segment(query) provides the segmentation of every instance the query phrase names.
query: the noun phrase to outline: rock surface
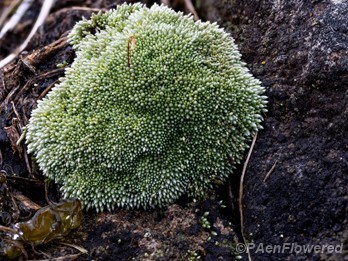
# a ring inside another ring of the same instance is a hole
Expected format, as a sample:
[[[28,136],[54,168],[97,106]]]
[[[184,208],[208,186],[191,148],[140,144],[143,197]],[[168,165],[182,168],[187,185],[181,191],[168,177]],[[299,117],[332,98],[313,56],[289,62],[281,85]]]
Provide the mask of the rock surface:
[[[336,260],[347,260],[348,256],[347,250],[348,226],[347,216],[348,210],[348,73],[348,1],[342,1],[213,1],[202,1],[201,10],[207,20],[214,20],[229,30],[235,38],[250,69],[266,85],[269,98],[269,111],[265,116],[264,130],[260,132],[247,172],[244,187],[244,213],[246,237],[255,244],[255,249],[251,250],[251,256],[258,260],[297,260],[301,258],[316,260],[327,260],[330,256]],[[338,253],[331,253],[324,249],[323,253],[305,253],[297,246],[298,253],[293,249],[286,249],[281,253],[263,253],[256,248],[261,245],[281,245],[287,242],[289,247],[299,245],[330,245],[337,246]],[[265,182],[264,178],[273,165],[277,164]]]

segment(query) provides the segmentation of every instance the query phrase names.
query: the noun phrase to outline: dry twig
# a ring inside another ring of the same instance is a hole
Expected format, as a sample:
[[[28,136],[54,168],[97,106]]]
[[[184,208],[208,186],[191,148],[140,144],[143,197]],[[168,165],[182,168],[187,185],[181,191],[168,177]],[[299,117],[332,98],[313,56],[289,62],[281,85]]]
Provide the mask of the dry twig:
[[[35,0],[24,0],[18,7],[16,11],[6,23],[0,32],[0,39],[9,31],[13,29],[18,23]],[[19,3],[21,1],[14,1],[8,8],[5,12],[6,16],[2,15],[1,20],[1,22],[6,19],[9,14],[10,14],[12,10],[14,10]]]
[[[7,136],[10,141],[11,146],[13,153],[19,152],[18,153],[19,157],[22,157],[23,148],[21,146],[17,146],[17,141],[19,140],[20,136],[16,127],[18,121],[15,117],[12,121],[12,125],[7,127],[5,127],[3,128]]]
[[[0,225],[0,231],[1,231],[11,234],[17,234],[17,231],[16,230],[9,227],[4,226]]]
[[[251,257],[249,249],[247,244],[245,243],[247,242],[246,239],[244,232],[244,225],[243,206],[243,200],[244,180],[245,175],[248,164],[254,147],[257,137],[257,133],[256,133],[252,141],[252,143],[247,156],[245,163],[244,163],[241,177],[240,181],[239,198],[239,204],[240,220],[240,224],[242,237],[247,251],[248,256],[248,260],[251,261]]]
[[[276,161],[271,168],[267,173],[265,176],[264,180],[263,181],[263,182],[267,182],[266,181],[270,175],[274,170],[278,162],[279,161]]]
[[[38,98],[38,100],[40,100],[44,97],[45,97],[48,92],[55,86],[58,81],[59,83],[59,80],[56,80],[48,86],[46,88],[40,95]]]
[[[21,149],[18,149],[19,153],[22,153],[24,157],[27,169],[30,176],[31,177],[33,176],[30,162],[25,145],[21,145],[23,137],[21,140],[21,138],[23,130],[24,127],[20,116],[16,109],[15,105],[13,101],[11,101],[13,110],[17,118],[17,130],[19,134],[19,136],[16,142],[16,147]],[[21,157],[21,154],[20,155]]]
[[[63,245],[71,247],[76,249],[82,253],[85,254],[89,253],[88,252],[86,249],[80,246],[73,244],[66,243],[62,242],[59,243],[62,245]]]
[[[49,184],[49,180],[47,181],[45,181],[45,196],[46,202],[50,205],[54,205],[54,202],[49,199],[48,192]]]
[[[27,260],[30,261],[61,261],[74,260],[76,259],[83,254],[85,253],[76,253],[78,254],[73,254],[60,257],[55,258],[43,259]]]
[[[17,7],[21,1],[22,0],[13,0],[15,1],[11,1],[10,5],[3,11],[0,17],[0,26],[1,28],[7,18]]]
[[[199,20],[199,17],[194,7],[194,5],[193,5],[191,0],[184,0],[186,9],[191,13],[193,14],[193,17],[195,21]]]
[[[12,193],[12,196],[16,199],[21,202],[21,204],[28,208],[36,211],[37,210],[41,209],[42,207],[36,203],[29,199],[29,198],[18,192],[14,193]]]
[[[41,10],[37,19],[32,29],[27,37],[21,45],[12,53],[0,61],[0,68],[4,67],[7,64],[17,57],[18,54],[24,50],[29,42],[36,32],[38,28],[42,25],[48,15],[51,8],[55,0],[44,0]]]
[[[60,68],[58,69],[50,70],[28,80],[24,86],[21,89],[16,96],[12,99],[16,106],[18,101],[25,91],[26,91],[35,83],[41,80],[51,78],[49,77],[54,77],[58,75],[62,75],[63,74],[65,69],[64,68]],[[10,100],[11,97],[6,97],[6,100]],[[5,102],[5,106],[7,105]]]

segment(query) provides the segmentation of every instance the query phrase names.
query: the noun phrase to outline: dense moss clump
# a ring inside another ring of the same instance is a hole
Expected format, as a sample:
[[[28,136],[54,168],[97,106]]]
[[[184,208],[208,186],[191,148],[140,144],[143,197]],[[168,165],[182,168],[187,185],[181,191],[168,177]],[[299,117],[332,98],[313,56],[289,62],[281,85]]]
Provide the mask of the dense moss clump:
[[[138,4],[120,6],[115,10],[95,15],[89,20],[80,21],[68,36],[75,49],[77,57],[61,82],[41,101],[33,112],[28,126],[27,141],[29,151],[33,153],[44,175],[61,184],[65,195],[80,198],[85,205],[99,210],[123,206],[127,208],[165,206],[184,194],[194,197],[202,196],[214,181],[223,181],[231,172],[234,165],[240,161],[247,142],[260,126],[266,102],[260,82],[251,75],[243,62],[232,38],[215,24],[200,22],[166,7],[155,5],[150,9]]]

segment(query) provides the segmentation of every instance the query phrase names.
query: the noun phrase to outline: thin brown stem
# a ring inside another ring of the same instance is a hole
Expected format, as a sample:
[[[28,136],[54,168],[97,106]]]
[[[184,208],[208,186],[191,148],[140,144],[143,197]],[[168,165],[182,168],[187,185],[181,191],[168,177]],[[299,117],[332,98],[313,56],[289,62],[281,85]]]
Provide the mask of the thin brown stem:
[[[253,150],[257,137],[257,132],[254,137],[245,162],[243,166],[242,175],[241,174],[239,193],[239,204],[240,220],[240,224],[242,237],[247,251],[248,256],[248,260],[251,261],[251,257],[250,252],[248,246],[246,242],[247,242],[244,232],[244,225],[243,206],[243,199],[244,183],[244,179],[247,167]]]

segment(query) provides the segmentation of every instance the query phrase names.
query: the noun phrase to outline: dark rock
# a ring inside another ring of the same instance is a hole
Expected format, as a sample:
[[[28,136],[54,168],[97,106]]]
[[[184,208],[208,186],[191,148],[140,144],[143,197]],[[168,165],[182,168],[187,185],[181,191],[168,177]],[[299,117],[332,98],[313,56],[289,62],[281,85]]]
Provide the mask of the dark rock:
[[[206,19],[216,21],[231,32],[239,45],[242,54],[250,69],[266,86],[269,99],[269,110],[265,117],[264,129],[260,133],[250,161],[244,186],[244,222],[247,239],[257,245],[268,245],[289,244],[295,248],[273,253],[251,251],[255,260],[297,260],[301,259],[325,260],[330,257],[337,261],[348,257],[347,252],[341,251],[341,244],[347,244],[348,224],[347,218],[348,208],[348,87],[348,2],[323,0],[311,1],[257,1],[253,0],[241,1],[220,1],[202,0],[201,15]],[[323,253],[296,251],[296,245],[329,245],[338,246],[337,252],[323,249]],[[277,160],[278,164],[265,183],[263,178]]]

